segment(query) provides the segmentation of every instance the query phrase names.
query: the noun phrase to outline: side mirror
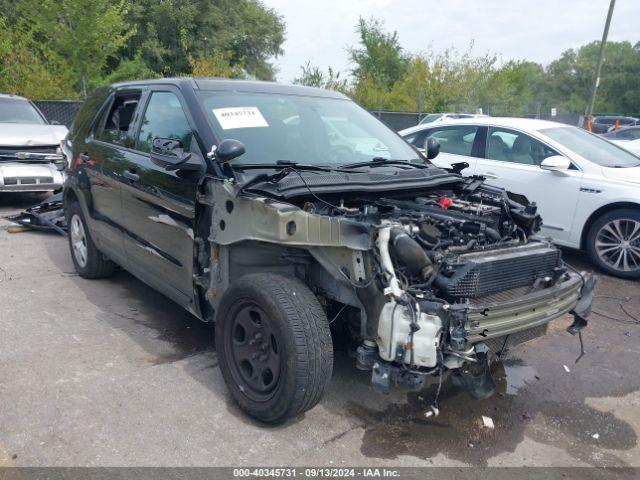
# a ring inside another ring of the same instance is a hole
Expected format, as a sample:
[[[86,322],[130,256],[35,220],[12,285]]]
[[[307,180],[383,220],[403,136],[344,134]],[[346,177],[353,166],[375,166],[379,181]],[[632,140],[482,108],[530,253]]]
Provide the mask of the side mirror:
[[[213,155],[216,160],[221,163],[226,163],[244,154],[246,150],[244,144],[238,140],[232,139],[226,139],[222,140],[215,150]]]
[[[436,139],[432,137],[425,138],[424,147],[424,154],[426,155],[427,159],[431,160],[435,158],[439,154],[440,148],[440,144]]]
[[[540,165],[541,169],[550,171],[555,172],[563,172],[569,169],[571,165],[570,160],[565,157],[559,155],[555,155],[547,158],[542,161]]]
[[[176,139],[157,137],[153,139],[150,155],[150,158],[152,162],[168,170],[175,170],[180,169],[180,166],[188,161],[191,157],[191,153],[185,153],[181,141]]]

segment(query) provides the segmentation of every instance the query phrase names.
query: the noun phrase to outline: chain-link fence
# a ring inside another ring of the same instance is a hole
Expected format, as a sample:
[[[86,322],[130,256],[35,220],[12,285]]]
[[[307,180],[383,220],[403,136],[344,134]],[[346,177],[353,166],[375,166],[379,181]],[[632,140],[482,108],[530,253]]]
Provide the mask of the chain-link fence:
[[[386,125],[395,131],[397,131],[417,125],[421,119],[425,117],[428,113],[408,112],[378,111],[372,111],[370,112]]]
[[[57,123],[68,127],[70,126],[81,103],[80,101],[64,100],[39,100],[34,102],[37,107],[38,107],[45,117],[50,123]]]
[[[34,102],[50,122],[56,122],[63,125],[70,126],[77,111],[81,103],[80,101],[64,100],[40,100]],[[428,113],[421,112],[370,111],[391,129],[397,131],[417,125]],[[568,114],[555,116],[537,113],[523,115],[528,118],[536,118],[554,121],[571,125],[581,125],[581,116],[577,114]]]

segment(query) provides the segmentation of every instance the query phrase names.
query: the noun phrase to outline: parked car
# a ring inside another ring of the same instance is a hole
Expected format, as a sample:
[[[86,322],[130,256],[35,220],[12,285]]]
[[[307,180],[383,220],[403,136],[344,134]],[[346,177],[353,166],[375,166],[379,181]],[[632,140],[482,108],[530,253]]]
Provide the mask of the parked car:
[[[453,119],[479,118],[483,117],[487,117],[487,115],[479,114],[457,113],[430,113],[420,120],[419,125],[442,122]]]
[[[632,126],[630,127],[626,127],[601,135],[603,137],[616,144],[628,150],[637,155],[640,155],[640,126]]]
[[[470,166],[462,171],[463,175],[484,175],[488,183],[525,196],[536,203],[544,220],[541,231],[560,245],[585,250],[594,264],[607,273],[624,278],[640,278],[640,158],[600,137],[579,128],[542,120],[512,118],[485,118],[444,123],[437,126],[419,126],[399,132],[405,139],[419,148],[429,136],[439,141],[441,153],[435,162],[438,166],[447,167],[459,162],[467,162]]]
[[[541,221],[534,206],[509,201],[504,191],[435,167],[377,119],[338,92],[269,83],[183,78],[121,83],[97,90],[84,101],[71,129],[72,161],[63,194],[72,260],[80,277],[97,278],[108,276],[117,263],[203,320],[215,322],[215,345],[221,371],[233,398],[243,410],[261,421],[276,423],[309,409],[319,401],[331,377],[333,361],[332,336],[350,341],[357,353],[357,368],[370,371],[373,387],[385,393],[398,383],[416,389],[449,371],[474,398],[486,398],[496,390],[487,363],[487,354],[543,334],[549,321],[570,311],[574,314],[573,334],[585,326],[595,284],[592,275],[568,270],[550,241],[533,239]],[[353,136],[384,148],[388,158],[356,150],[351,141],[335,142]]]
[[[602,134],[612,131],[616,128],[616,124],[620,127],[640,125],[640,119],[634,117],[620,116],[599,116],[594,119],[591,129],[593,133]]]
[[[34,104],[25,98],[13,95],[0,94],[0,192],[30,192],[58,190],[62,188],[66,163],[59,150],[60,144],[67,134],[66,126],[50,125]]]

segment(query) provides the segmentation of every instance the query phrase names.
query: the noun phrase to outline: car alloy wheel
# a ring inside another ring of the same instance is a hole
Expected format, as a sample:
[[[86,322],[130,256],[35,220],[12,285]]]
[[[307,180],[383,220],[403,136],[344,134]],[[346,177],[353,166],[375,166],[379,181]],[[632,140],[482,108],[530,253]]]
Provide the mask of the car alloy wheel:
[[[276,334],[266,313],[253,302],[248,301],[238,304],[231,326],[231,330],[227,336],[228,350],[232,357],[230,364],[232,373],[239,385],[243,387],[244,394],[256,401],[266,401],[272,396],[277,386],[281,371],[281,363],[279,343]]]
[[[87,265],[88,252],[87,245],[87,239],[83,223],[80,217],[76,213],[71,217],[70,228],[70,234],[72,247],[74,256],[79,266],[83,268]]]
[[[601,261],[615,270],[626,272],[634,272],[640,270],[640,222],[634,219],[620,218],[605,224],[598,232],[596,237],[595,248],[597,254]]]

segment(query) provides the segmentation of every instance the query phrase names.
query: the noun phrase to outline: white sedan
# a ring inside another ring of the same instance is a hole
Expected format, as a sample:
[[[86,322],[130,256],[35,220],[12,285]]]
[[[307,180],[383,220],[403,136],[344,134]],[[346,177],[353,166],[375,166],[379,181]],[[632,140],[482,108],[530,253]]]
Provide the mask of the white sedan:
[[[436,165],[447,168],[456,163],[467,162],[470,166],[462,171],[462,175],[481,175],[487,179],[487,183],[502,187],[536,202],[544,222],[541,233],[553,238],[557,244],[586,251],[593,263],[606,272],[624,278],[640,278],[640,157],[598,136],[575,127],[553,122],[529,119],[488,117],[463,120],[454,120],[435,125],[421,125],[398,132],[408,141],[418,148],[423,148],[428,137],[439,141],[441,152],[433,161]]]

